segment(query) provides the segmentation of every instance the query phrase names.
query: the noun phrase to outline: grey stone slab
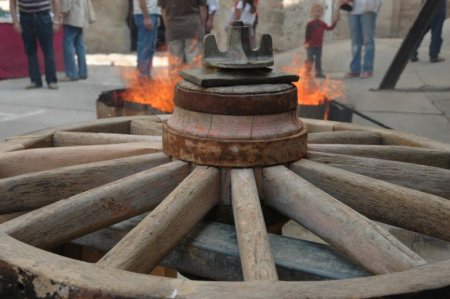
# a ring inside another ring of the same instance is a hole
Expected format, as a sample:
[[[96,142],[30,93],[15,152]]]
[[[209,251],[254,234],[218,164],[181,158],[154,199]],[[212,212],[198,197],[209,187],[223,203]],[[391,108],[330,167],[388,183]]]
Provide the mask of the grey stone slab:
[[[435,92],[433,93],[427,93],[427,97],[431,100],[435,107],[440,111],[449,119],[450,119],[450,92]]]

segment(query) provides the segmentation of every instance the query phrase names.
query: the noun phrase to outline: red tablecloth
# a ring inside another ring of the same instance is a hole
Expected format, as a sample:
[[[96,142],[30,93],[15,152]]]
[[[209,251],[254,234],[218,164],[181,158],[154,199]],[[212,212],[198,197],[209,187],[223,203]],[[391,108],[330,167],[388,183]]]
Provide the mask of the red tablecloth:
[[[14,29],[12,24],[8,23],[0,23],[0,80],[13,78],[28,77],[28,67],[27,60],[21,36]],[[63,33],[61,29],[59,32],[54,35],[54,43],[56,66],[57,71],[64,71],[63,50],[63,40],[62,42]],[[41,71],[43,73],[44,69],[43,56],[39,47],[38,53]]]

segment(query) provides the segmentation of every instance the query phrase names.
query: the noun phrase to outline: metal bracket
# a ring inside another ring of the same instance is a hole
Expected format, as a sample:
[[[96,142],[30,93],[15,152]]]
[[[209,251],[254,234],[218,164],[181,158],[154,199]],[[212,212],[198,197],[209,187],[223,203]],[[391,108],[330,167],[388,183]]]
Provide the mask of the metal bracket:
[[[271,66],[274,64],[272,44],[272,39],[270,35],[266,34],[262,35],[260,47],[256,49],[252,49],[250,43],[249,27],[244,25],[242,21],[234,21],[229,28],[228,49],[224,52],[219,50],[215,36],[210,34],[205,37],[204,43],[205,49],[203,62],[205,66],[229,69],[253,69]]]

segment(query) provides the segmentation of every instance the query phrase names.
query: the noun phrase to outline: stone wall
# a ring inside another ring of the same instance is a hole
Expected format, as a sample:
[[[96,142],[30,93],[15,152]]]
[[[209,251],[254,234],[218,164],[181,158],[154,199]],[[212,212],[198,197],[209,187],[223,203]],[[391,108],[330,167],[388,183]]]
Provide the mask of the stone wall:
[[[126,24],[126,20],[128,13],[128,1],[122,0],[92,0],[93,5],[96,13],[97,21],[85,30],[85,42],[88,53],[129,53],[131,41],[129,28]]]
[[[274,50],[278,52],[284,51],[303,45],[305,27],[310,18],[310,7],[314,2],[324,3],[325,0],[260,0],[258,11],[260,20],[257,30],[258,34],[267,33],[272,36],[274,43]],[[126,22],[128,10],[128,0],[92,0],[97,13],[97,22],[87,29],[85,36],[88,53],[119,53],[130,52],[130,34]],[[379,15],[377,23],[377,37],[404,37],[415,19],[420,9],[420,0],[385,0]],[[226,40],[225,28],[229,21],[234,0],[219,0],[220,8],[215,19],[215,28],[214,33],[218,36],[219,43],[223,46]],[[349,38],[349,34],[346,13],[342,11],[340,23],[334,31],[326,34],[326,39],[344,39]],[[335,6],[339,0],[334,0]]]

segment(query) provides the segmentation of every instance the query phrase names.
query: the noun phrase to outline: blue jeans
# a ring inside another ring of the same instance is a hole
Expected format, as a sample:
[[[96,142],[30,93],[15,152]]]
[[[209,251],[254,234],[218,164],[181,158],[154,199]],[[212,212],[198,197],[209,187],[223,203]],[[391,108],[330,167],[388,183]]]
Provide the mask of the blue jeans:
[[[429,28],[421,37],[419,41],[417,46],[412,55],[414,57],[418,57],[418,49],[424,37],[428,31],[431,31],[431,41],[429,47],[429,58],[436,58],[440,55],[441,47],[443,42],[442,35],[442,30],[444,22],[446,18],[446,13],[439,12],[433,16],[433,18]]]
[[[87,67],[85,49],[83,38],[83,29],[69,25],[63,25],[64,36],[63,40],[64,54],[64,63],[66,76],[72,79],[87,78],[88,74],[87,71]],[[75,54],[77,58],[77,64],[75,58]]]
[[[141,76],[151,77],[152,62],[156,46],[157,37],[157,33],[158,15],[154,14],[150,15],[151,20],[153,24],[153,29],[149,32],[144,26],[144,16],[141,14],[135,14],[134,19],[137,30],[137,66]]]
[[[315,66],[315,72],[316,76],[318,75],[322,75],[323,73],[321,62],[322,50],[322,48],[307,48],[307,58],[306,63],[309,67],[309,69],[312,65],[313,63]]]
[[[53,25],[51,17],[49,13],[39,13],[35,14],[20,14],[20,22],[22,29],[22,37],[28,61],[28,69],[31,82],[39,86],[42,86],[42,81],[38,59],[37,52],[37,43],[38,41],[44,55],[45,67],[45,76],[47,84],[53,83],[57,83],[56,72],[55,55],[53,45]]]
[[[352,15],[350,14],[348,18],[352,41],[352,60],[350,66],[350,70],[352,73],[369,72],[373,72],[374,67],[375,49],[375,32],[377,13],[373,12],[368,12],[358,15]],[[364,49],[364,56],[363,53],[363,47]]]

